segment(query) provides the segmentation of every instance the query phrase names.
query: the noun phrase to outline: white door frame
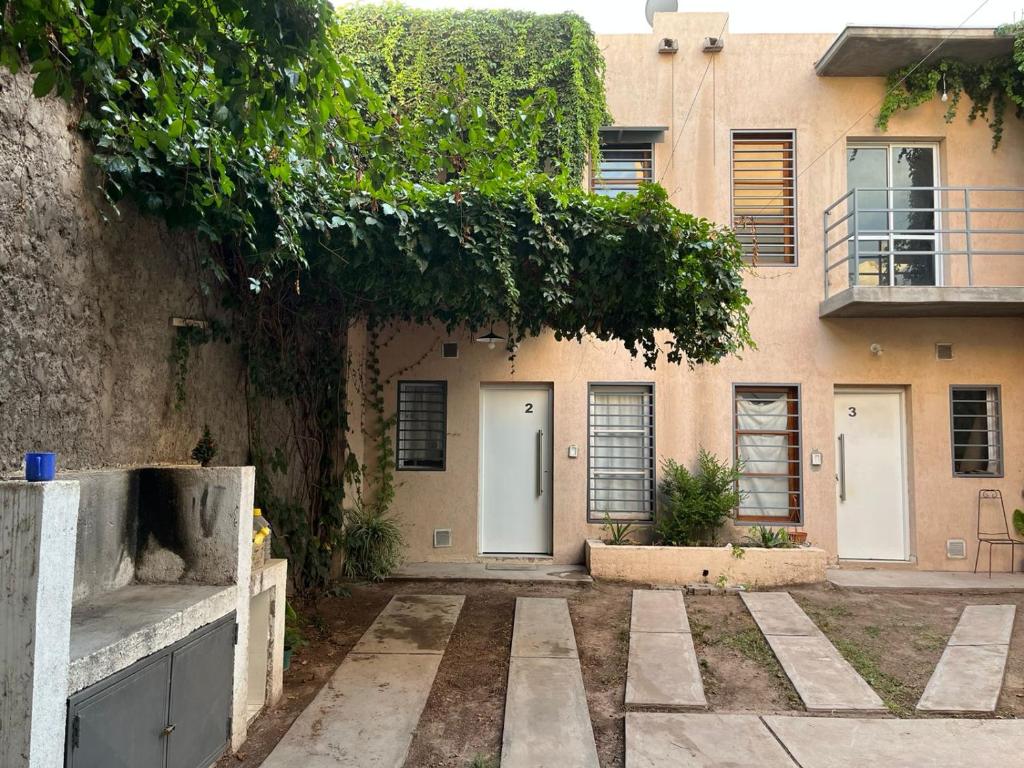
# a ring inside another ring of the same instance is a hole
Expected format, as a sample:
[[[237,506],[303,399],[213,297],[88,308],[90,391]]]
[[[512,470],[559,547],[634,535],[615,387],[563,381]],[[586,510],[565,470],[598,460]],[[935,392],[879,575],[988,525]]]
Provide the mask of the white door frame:
[[[555,475],[553,445],[554,447],[554,382],[481,382],[479,387],[478,414],[478,444],[477,448],[478,476],[477,557],[516,558],[553,557],[554,543],[554,499]],[[548,406],[547,421],[549,433],[544,441],[550,460],[550,468],[548,476],[548,484],[551,489],[547,500],[547,513],[549,533],[550,551],[543,553],[505,553],[485,552],[483,543],[484,531],[484,476],[485,470],[483,458],[485,413],[484,408],[484,391],[496,389],[520,390],[525,389],[546,389],[548,393]]]
[[[909,448],[906,404],[907,386],[862,386],[848,385],[834,387],[833,400],[833,413],[835,409],[835,398],[840,395],[857,394],[897,394],[899,398],[899,409],[900,415],[899,428],[901,463],[901,500],[903,512],[901,522],[904,547],[902,559],[892,560],[878,559],[877,562],[911,562],[909,478],[909,467],[908,458]],[[836,550],[838,555],[839,547],[839,528],[838,521],[839,511],[838,488],[839,458],[837,454],[836,459],[836,478],[837,488],[835,497],[836,536]],[[836,426],[833,422],[833,441],[838,438]]]

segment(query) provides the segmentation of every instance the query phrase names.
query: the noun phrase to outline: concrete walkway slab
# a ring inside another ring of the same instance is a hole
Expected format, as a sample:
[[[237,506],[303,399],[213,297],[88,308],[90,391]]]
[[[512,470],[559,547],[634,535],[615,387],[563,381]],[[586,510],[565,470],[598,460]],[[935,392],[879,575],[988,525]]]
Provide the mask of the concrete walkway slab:
[[[970,714],[991,713],[995,711],[1003,684],[1015,612],[1015,605],[966,606],[917,706],[917,711],[925,713]]]
[[[819,629],[787,592],[742,592],[741,597],[747,608],[764,635],[782,635],[805,636],[817,634]]]
[[[1013,628],[1016,606],[1011,605],[970,605],[965,607],[958,623],[949,641],[948,645],[1009,645]]]
[[[578,658],[576,642],[566,599],[560,598],[517,598],[511,652],[511,657],[556,658]]]
[[[501,761],[502,768],[598,768],[599,764],[580,666],[577,659],[528,657],[510,660]]]
[[[879,713],[887,711],[884,704],[875,692],[842,656],[791,597],[788,593],[742,593],[742,598],[809,712],[860,713]]]
[[[517,598],[507,690],[501,762],[502,768],[599,768],[598,756],[567,601],[557,598]]]
[[[644,706],[676,709],[708,708],[701,676],[691,635],[687,633],[632,632],[630,636],[630,642],[625,693],[625,703],[626,707]]]
[[[397,654],[367,655],[350,653],[332,678],[293,724],[283,739],[263,763],[261,768],[336,768],[343,766],[354,768],[402,768],[416,727],[442,659],[438,654]]]
[[[1001,768],[1022,768],[1024,761],[1019,745],[1024,743],[1024,720],[918,719],[914,720],[769,716],[762,719],[802,768],[864,768],[869,766],[883,768],[975,768],[982,766],[997,766]]]
[[[839,653],[823,634],[818,633],[810,636],[793,636],[789,635],[769,636],[768,641],[784,670],[803,701],[807,711],[821,713],[885,712],[886,708],[877,694]]]
[[[758,716],[750,715],[633,713],[627,713],[625,725],[625,768],[798,768]]]
[[[351,653],[414,653],[443,654],[465,599],[462,595],[400,595],[393,598],[353,648]]]
[[[870,570],[832,568],[827,570],[826,579],[836,587],[868,591],[941,592],[960,593],[964,592],[983,593],[999,593],[1024,591],[1024,573],[1004,574],[995,573],[991,575],[966,572],[921,571],[901,569],[882,569]]]
[[[637,589],[632,592],[631,621],[630,632],[666,632],[689,633],[690,629],[683,596],[681,590],[643,590]]]
[[[464,596],[424,595],[394,597],[338,668],[327,684],[297,719],[263,764],[263,768],[402,768],[452,630],[464,601]],[[385,649],[378,653],[362,652],[359,648]]]

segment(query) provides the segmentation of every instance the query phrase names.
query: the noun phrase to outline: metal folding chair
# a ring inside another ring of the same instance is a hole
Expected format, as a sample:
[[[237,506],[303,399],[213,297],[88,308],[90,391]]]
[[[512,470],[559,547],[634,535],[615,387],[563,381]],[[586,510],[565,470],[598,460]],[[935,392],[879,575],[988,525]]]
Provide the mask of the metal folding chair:
[[[1024,541],[1016,539],[1011,535],[1010,528],[1001,491],[996,489],[979,489],[977,510],[978,518],[978,544],[974,570],[976,574],[979,563],[981,544],[989,544],[988,558],[989,562],[988,571],[990,579],[992,574],[992,547],[998,545],[1011,545],[1011,554],[1010,573],[1014,572],[1016,563],[1015,548],[1018,543],[1024,547]],[[998,521],[994,519],[994,514],[983,518],[983,507],[986,503],[998,501],[1000,513]]]

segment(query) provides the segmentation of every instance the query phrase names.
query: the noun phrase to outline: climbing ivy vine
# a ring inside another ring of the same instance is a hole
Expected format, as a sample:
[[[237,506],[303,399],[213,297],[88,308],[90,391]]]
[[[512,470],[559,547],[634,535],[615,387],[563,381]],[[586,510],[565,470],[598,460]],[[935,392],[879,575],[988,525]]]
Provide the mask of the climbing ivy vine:
[[[349,333],[369,320],[374,329],[405,321],[477,328],[501,321],[508,328],[510,354],[520,340],[550,327],[560,339],[617,339],[646,363],[714,363],[750,344],[740,248],[731,231],[677,210],[657,185],[613,200],[586,194],[579,186],[581,164],[604,113],[600,57],[589,31],[576,17],[469,16],[477,37],[453,71],[431,81],[424,67],[399,67],[415,84],[396,90],[369,64],[355,64],[340,52],[360,15],[348,8],[337,15],[328,0],[0,0],[0,60],[9,70],[29,70],[37,97],[58,94],[79,108],[78,128],[90,141],[111,215],[130,205],[196,236],[207,282],[232,315],[231,335],[247,361],[251,459],[258,468],[257,498],[272,518],[300,591],[317,592],[327,587],[343,538],[345,488],[360,466],[347,443],[351,362]],[[421,63],[440,53],[421,33],[401,43]],[[480,86],[482,68],[493,56],[499,63],[492,86]],[[268,433],[272,413],[283,414],[283,435]],[[518,56],[531,63],[521,72],[511,65]],[[441,15],[456,33],[460,17]],[[385,500],[391,488],[387,471],[381,481]]]
[[[436,98],[454,88],[482,106],[494,125],[507,129],[517,120],[520,101],[544,89],[557,93],[557,105],[542,121],[538,150],[541,163],[564,166],[573,177],[580,178],[589,154],[597,151],[598,129],[610,122],[604,92],[604,60],[588,23],[574,13],[543,15],[510,11],[430,11],[413,9],[396,3],[377,5],[355,5],[342,7],[335,42],[339,52],[352,60],[410,121],[436,120]]]
[[[901,69],[889,74],[886,95],[875,121],[879,129],[886,130],[892,116],[898,112],[911,109],[945,94],[947,106],[945,116],[946,122],[952,122],[959,112],[963,96],[967,96],[971,102],[968,118],[971,122],[980,117],[986,119],[992,132],[992,145],[995,150],[1001,142],[1007,109],[1012,109],[1018,118],[1024,117],[1024,21],[998,29],[997,34],[1013,37],[1012,54],[979,64],[973,64],[954,59],[943,59],[923,67]]]

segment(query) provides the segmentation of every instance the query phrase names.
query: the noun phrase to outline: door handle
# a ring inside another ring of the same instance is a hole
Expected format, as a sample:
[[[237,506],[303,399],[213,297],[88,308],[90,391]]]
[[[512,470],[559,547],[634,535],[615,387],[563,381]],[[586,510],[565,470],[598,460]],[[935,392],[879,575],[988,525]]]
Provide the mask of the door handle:
[[[536,434],[537,445],[536,446],[536,496],[541,496],[544,490],[543,473],[543,430],[538,430]]]
[[[839,496],[841,501],[846,501],[846,463],[845,434],[841,432],[838,437],[838,470]]]
[[[165,737],[169,736],[175,730],[176,726],[175,724],[170,724],[163,729],[161,735]]]

